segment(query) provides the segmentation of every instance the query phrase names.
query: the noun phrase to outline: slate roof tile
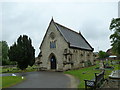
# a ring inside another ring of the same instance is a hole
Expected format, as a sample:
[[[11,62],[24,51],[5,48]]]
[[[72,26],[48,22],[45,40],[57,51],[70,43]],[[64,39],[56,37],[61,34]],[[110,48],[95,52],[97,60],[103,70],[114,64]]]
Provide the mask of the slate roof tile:
[[[81,33],[78,33],[66,27],[55,22],[54,21],[56,28],[57,26],[57,28],[61,33],[67,42],[70,43],[70,47],[78,48],[88,50],[93,51],[93,48],[91,46],[82,35]]]

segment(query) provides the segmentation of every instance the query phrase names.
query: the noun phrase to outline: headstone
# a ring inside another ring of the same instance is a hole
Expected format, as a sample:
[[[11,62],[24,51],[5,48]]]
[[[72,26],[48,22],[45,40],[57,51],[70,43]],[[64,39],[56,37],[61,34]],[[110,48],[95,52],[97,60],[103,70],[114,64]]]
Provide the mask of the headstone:
[[[106,59],[106,62],[108,62],[108,59]]]
[[[105,68],[109,66],[109,63],[107,58],[106,60],[104,68],[105,66]]]
[[[112,71],[111,75],[108,76],[112,78],[120,79],[120,70],[115,70],[117,71]]]
[[[109,65],[108,61],[107,63],[106,61],[105,67],[108,67]]]
[[[111,65],[113,65],[112,59],[110,62],[111,62]]]
[[[102,60],[99,64],[100,66],[99,67],[100,69],[104,69],[104,64]]]

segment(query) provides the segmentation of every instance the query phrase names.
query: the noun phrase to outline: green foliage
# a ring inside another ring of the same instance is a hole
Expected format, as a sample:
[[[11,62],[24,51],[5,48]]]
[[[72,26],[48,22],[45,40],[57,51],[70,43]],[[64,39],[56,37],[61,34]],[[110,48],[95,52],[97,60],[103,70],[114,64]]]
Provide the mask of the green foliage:
[[[88,60],[88,66],[91,66],[92,64],[90,60]]]
[[[91,66],[92,64],[90,60],[84,62],[85,64],[85,66]]]
[[[110,36],[111,42],[113,44],[111,44],[113,52],[119,55],[120,55],[120,18],[116,18],[116,19],[113,18],[110,25],[110,30],[111,30],[115,32]]]
[[[0,67],[0,73],[2,73],[2,67]]]
[[[6,41],[2,41],[2,58],[7,59],[8,58],[7,53],[8,55],[8,49],[9,49],[8,45]]]
[[[0,64],[1,66],[2,58],[2,42],[0,40]]]
[[[102,51],[99,51],[98,55],[100,59],[103,59],[109,56],[106,52]]]
[[[15,63],[16,62],[11,62],[8,57],[8,52],[9,48],[7,42],[5,41],[0,41],[0,64],[2,61],[2,65],[14,65]]]
[[[34,65],[32,66],[33,67],[29,66],[24,70],[20,70],[19,68],[15,67],[8,67],[10,66],[6,67],[1,67],[0,69],[0,73],[17,73],[28,72],[37,71],[38,66]]]
[[[8,58],[8,49],[9,49],[8,45],[6,41],[0,41],[0,52],[1,50],[0,55],[0,62],[2,62],[2,65],[7,65],[11,64],[9,59]]]
[[[9,51],[8,52],[9,59],[12,61],[16,61],[17,63],[17,67],[23,70],[27,68],[29,64],[31,66],[34,64],[35,60],[35,50],[33,46],[32,45],[31,39],[29,38],[27,37],[29,36],[23,35],[24,36],[19,35],[21,36],[17,39],[17,43],[15,43],[11,46]]]

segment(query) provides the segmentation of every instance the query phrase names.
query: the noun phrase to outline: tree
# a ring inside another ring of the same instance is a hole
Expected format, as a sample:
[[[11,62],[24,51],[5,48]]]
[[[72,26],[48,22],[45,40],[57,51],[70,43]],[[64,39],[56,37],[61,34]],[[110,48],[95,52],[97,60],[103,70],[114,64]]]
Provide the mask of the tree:
[[[33,65],[35,62],[35,50],[33,46],[32,47],[32,42],[30,38],[29,39],[27,35],[25,35],[21,36],[20,34],[20,36],[17,40],[17,42],[13,44],[10,48],[8,52],[9,59],[12,61],[16,61],[17,63],[18,68],[20,68],[22,70],[26,69],[28,66],[29,64],[29,66],[33,66]]]
[[[8,52],[9,48],[7,42],[5,41],[0,41],[0,52],[1,50],[0,55],[0,66],[2,64],[3,65],[15,65],[15,62],[10,61],[8,57]],[[3,63],[1,63],[1,62],[2,62]]]
[[[2,65],[2,42],[0,40],[0,65]]]
[[[110,30],[115,32],[110,36],[112,49],[114,53],[117,53],[115,54],[120,55],[120,18],[116,18],[116,19],[113,18],[110,25]]]
[[[2,51],[1,49],[2,53],[0,53],[0,56],[2,56],[2,59],[1,57],[2,61],[2,65],[8,65],[10,61],[9,62],[8,55],[8,49],[9,49],[8,45],[6,41],[2,41],[1,43],[0,41],[1,47]]]
[[[106,52],[102,51],[98,51],[100,52],[98,54],[100,59],[103,59],[109,56]]]
[[[7,53],[8,55],[8,49],[9,49],[8,45],[6,41],[2,41],[2,58],[7,59],[8,58]]]

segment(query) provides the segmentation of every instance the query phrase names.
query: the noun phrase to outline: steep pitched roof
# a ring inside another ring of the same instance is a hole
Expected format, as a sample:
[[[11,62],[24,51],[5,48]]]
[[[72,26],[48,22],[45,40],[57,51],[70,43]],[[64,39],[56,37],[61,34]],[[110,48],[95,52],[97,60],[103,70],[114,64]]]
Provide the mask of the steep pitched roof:
[[[76,32],[66,27],[55,22],[54,23],[53,17],[48,27],[44,37],[40,46],[40,49],[45,38],[51,24],[53,21],[53,23],[57,29],[61,34],[67,43],[69,43],[69,47],[71,48],[75,48],[87,50],[92,51],[94,50],[91,46],[82,35],[82,34]]]
[[[90,45],[82,35],[81,33],[78,33],[66,27],[55,22],[54,23],[55,25],[57,29],[58,29],[65,39],[69,44],[70,47],[72,48],[76,48],[88,50],[93,51],[93,49]]]

